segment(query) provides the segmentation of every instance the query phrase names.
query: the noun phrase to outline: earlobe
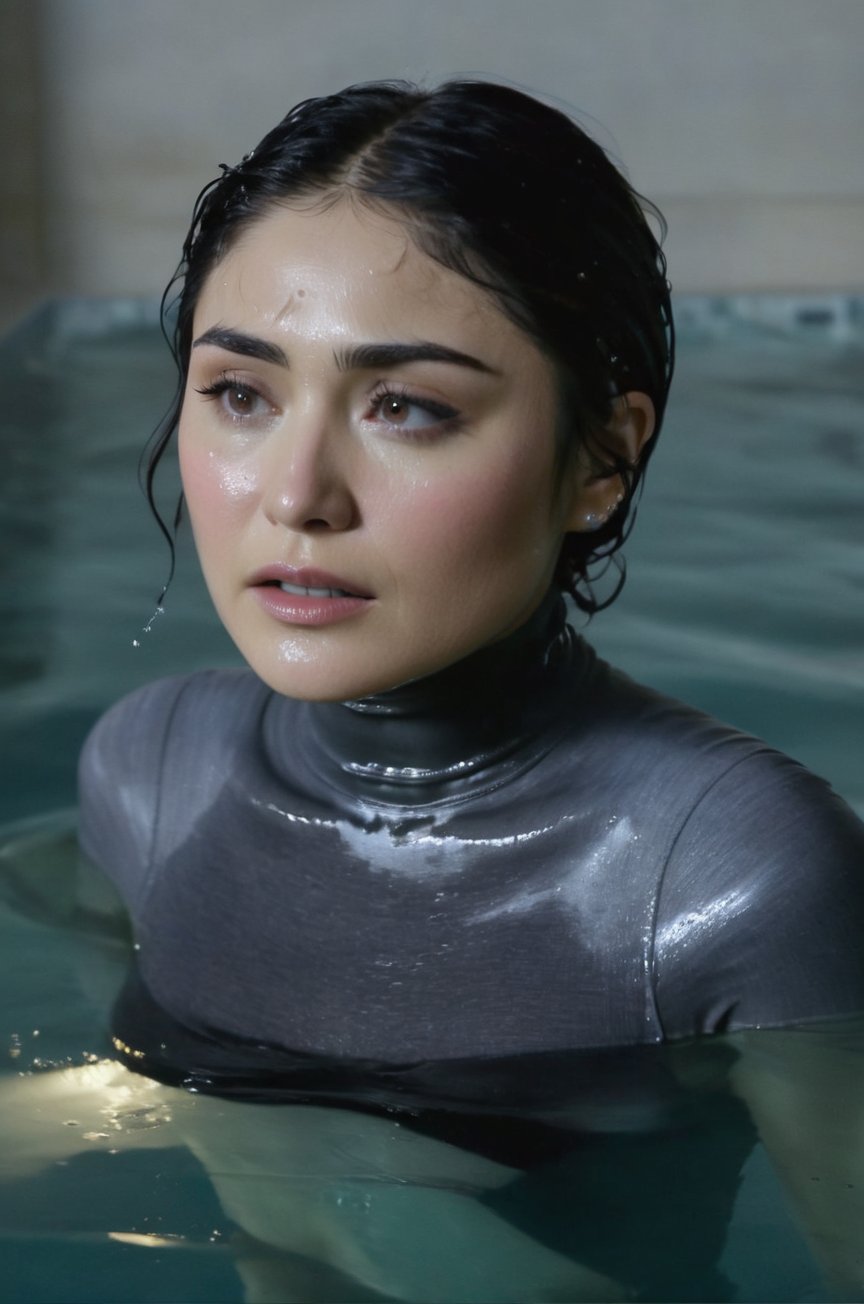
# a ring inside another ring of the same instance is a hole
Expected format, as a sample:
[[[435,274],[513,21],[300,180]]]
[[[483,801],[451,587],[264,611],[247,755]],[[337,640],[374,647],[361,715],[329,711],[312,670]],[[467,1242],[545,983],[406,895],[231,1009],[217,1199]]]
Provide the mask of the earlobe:
[[[654,405],[650,397],[641,391],[631,391],[614,399],[612,419],[593,442],[594,449],[584,449],[580,461],[581,470],[576,479],[565,529],[569,532],[589,532],[601,528],[613,515],[625,497],[625,486],[620,472],[608,470],[608,463],[614,460],[635,468],[654,432],[656,422]]]

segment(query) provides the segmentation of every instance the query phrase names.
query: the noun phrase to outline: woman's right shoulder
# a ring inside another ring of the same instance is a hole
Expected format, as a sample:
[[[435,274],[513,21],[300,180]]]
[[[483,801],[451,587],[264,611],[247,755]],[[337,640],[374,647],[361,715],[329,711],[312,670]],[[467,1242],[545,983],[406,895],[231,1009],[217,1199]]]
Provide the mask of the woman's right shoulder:
[[[182,775],[198,769],[205,757],[214,760],[246,720],[259,716],[271,692],[250,670],[215,670],[162,679],[144,685],[114,704],[96,721],[85,742],[79,761],[79,840],[85,852],[116,879],[120,863],[136,875],[147,864],[162,790]]]
[[[97,720],[86,739],[82,753],[82,767],[97,765],[117,778],[127,769],[133,770],[138,781],[149,775],[152,763],[158,766],[164,756],[165,748],[176,734],[181,720],[194,721],[197,745],[204,741],[208,732],[217,734],[227,718],[243,716],[253,704],[261,703],[271,691],[249,671],[239,670],[208,670],[160,679],[141,686],[115,703]]]

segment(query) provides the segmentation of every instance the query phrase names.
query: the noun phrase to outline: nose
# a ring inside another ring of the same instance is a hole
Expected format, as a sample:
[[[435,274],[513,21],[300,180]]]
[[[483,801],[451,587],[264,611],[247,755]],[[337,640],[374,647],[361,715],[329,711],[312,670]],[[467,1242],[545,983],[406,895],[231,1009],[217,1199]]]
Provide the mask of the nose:
[[[351,487],[351,456],[345,440],[334,430],[306,424],[303,429],[296,427],[279,432],[265,468],[262,504],[265,516],[273,524],[301,532],[345,531],[352,528],[359,519],[358,505]]]

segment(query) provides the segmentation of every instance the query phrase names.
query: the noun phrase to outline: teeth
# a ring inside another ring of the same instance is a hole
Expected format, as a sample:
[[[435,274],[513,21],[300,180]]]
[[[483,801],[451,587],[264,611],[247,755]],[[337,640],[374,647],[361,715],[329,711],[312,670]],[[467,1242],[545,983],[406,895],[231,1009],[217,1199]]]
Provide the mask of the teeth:
[[[347,591],[339,589],[305,587],[284,582],[280,582],[279,586],[282,591],[297,596],[330,597],[352,596]]]

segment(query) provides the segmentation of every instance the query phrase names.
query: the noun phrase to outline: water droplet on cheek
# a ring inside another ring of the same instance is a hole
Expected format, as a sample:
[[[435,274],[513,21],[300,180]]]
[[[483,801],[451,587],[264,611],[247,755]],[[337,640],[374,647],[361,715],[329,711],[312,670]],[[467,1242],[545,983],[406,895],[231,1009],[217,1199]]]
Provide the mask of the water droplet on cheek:
[[[243,469],[238,468],[230,471],[223,471],[219,480],[219,488],[225,497],[232,500],[238,500],[254,494],[258,492],[258,476],[247,468]]]
[[[246,459],[227,459],[210,449],[206,463],[198,467],[188,466],[184,469],[183,480],[187,498],[193,502],[202,502],[208,511],[210,504],[216,505],[220,501],[242,499],[260,491],[261,476],[258,466]]]

